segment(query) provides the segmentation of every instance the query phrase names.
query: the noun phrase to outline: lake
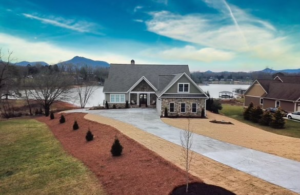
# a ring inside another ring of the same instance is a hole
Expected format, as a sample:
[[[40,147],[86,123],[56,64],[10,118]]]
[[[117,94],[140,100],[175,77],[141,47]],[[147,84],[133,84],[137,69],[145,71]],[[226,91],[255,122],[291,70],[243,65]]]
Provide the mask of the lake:
[[[214,98],[219,98],[219,92],[222,91],[228,91],[233,92],[235,88],[236,90],[237,88],[242,89],[248,89],[250,85],[239,85],[221,84],[212,84],[208,85],[199,85],[200,88],[205,92],[209,91],[211,97]],[[90,98],[86,106],[87,107],[89,107],[103,105],[103,102],[105,97],[103,91],[103,86],[97,86],[95,91]],[[79,99],[76,92],[76,89],[72,89],[72,93],[74,98],[71,98],[73,99],[68,101],[68,102],[78,106],[80,106]]]

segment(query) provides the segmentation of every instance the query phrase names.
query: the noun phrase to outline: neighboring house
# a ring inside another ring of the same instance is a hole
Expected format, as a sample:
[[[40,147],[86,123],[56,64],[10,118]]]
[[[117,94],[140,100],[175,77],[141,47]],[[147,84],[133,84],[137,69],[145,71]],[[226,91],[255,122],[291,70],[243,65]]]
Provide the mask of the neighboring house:
[[[300,111],[300,76],[277,76],[272,80],[267,80],[259,79],[253,82],[253,83],[248,89],[245,93],[245,101],[244,105],[247,106],[252,102],[256,106],[260,105],[264,109],[271,107],[273,108],[279,107],[284,110],[290,112]]]
[[[190,74],[188,65],[159,65],[137,64],[135,64],[133,59],[130,64],[111,64],[108,78],[105,82],[103,91],[105,95],[105,99],[111,108],[114,104],[117,107],[125,107],[127,101],[133,107],[155,107],[160,115],[164,115],[164,109],[167,108],[169,116],[186,116],[190,115],[197,116],[201,116],[201,110],[206,108],[206,99],[209,99],[206,95],[190,77]]]

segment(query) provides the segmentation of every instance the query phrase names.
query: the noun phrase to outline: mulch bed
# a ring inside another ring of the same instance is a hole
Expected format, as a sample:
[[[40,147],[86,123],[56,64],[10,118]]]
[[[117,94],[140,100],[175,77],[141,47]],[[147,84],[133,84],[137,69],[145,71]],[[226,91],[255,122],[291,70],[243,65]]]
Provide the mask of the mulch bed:
[[[60,114],[55,114],[55,119],[51,121],[49,117],[39,117],[38,120],[47,124],[55,136],[61,143],[65,150],[72,155],[83,162],[97,177],[104,188],[108,195],[131,195],[141,194],[158,195],[168,194],[172,192],[175,186],[183,185],[185,182],[185,172],[135,141],[122,134],[116,129],[110,126],[86,120],[83,118],[85,114],[79,113],[74,113],[70,114],[64,114],[66,122],[62,124],[59,123]],[[116,136],[118,137],[123,148],[122,156],[118,157],[112,157],[110,150]],[[89,128],[94,135],[94,141],[88,142],[84,139]],[[79,129],[75,131],[72,129],[75,119],[78,123]],[[191,182],[202,182],[201,180],[193,176],[190,177]]]
[[[209,122],[212,122],[210,123],[223,124],[232,124],[233,126],[233,123],[231,122],[221,121],[213,120]]]

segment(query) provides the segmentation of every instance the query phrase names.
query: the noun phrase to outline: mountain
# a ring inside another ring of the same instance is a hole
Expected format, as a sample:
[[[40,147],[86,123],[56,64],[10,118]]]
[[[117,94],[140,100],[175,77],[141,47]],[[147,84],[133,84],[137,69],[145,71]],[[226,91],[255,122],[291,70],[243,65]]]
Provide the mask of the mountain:
[[[108,67],[110,66],[107,62],[103,61],[96,61],[86,58],[78,56],[75,56],[75,57],[70,60],[69,60],[62,62],[61,62],[57,64],[62,64],[67,63],[77,65],[88,65],[96,67]]]
[[[298,69],[287,69],[279,70],[275,70],[268,68],[265,69],[258,72],[261,72],[273,74],[278,72],[291,74],[295,74],[300,73],[300,68]]]
[[[22,66],[27,66],[29,64],[33,66],[37,64],[44,65],[42,66],[49,65],[45,62],[41,61],[32,62],[24,61],[20,61],[22,62],[15,63],[15,65]]]

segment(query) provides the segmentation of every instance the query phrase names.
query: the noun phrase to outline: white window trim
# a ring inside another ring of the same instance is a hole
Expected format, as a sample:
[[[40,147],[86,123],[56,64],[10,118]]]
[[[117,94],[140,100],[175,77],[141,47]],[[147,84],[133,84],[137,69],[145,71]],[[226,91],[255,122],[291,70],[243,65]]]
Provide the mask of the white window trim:
[[[179,107],[180,105],[180,113],[187,113],[186,112],[186,103],[180,103]],[[181,110],[181,104],[185,104],[185,111],[183,112]]]
[[[175,113],[175,104],[174,102],[170,102],[169,105],[169,111],[170,113]],[[173,110],[174,108],[174,111],[172,112],[171,111],[170,107],[171,108],[170,104],[173,103],[174,105]]]
[[[276,108],[281,107],[280,106],[281,102],[278,100],[275,101],[275,106],[274,107]],[[277,106],[277,101],[279,103],[278,107]]]
[[[179,93],[189,93],[190,91],[190,83],[178,83],[177,88],[177,92]],[[186,92],[185,91],[181,92],[179,90],[179,85],[182,84],[183,86],[183,91],[184,89],[184,85],[187,84],[188,84],[188,91]]]
[[[260,105],[263,105],[264,103],[264,99],[262,98],[260,98]],[[263,102],[262,103],[262,101],[263,101]]]
[[[191,103],[191,113],[196,113],[197,113],[198,108],[197,103]],[[196,111],[194,112],[193,111],[193,104],[196,104]]]
[[[125,100],[126,98],[125,94],[110,94],[110,103],[125,103],[127,101]],[[116,102],[116,95],[119,95],[119,102]],[[114,95],[114,97],[115,101],[113,102],[112,101],[112,95]],[[120,101],[122,100],[121,96],[124,96],[124,102]]]

